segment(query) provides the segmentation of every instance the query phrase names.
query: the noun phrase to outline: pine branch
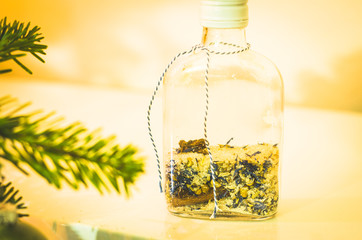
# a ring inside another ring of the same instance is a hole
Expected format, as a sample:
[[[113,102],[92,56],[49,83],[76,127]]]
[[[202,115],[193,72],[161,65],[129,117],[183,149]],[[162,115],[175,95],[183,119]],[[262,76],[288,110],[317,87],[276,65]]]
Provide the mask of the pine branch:
[[[20,190],[14,190],[16,189],[12,186],[11,185],[11,181],[6,184],[4,184],[1,180],[0,183],[0,225],[5,224],[9,224],[17,222],[17,218],[28,216],[30,216],[28,214],[18,212],[27,208],[24,203],[21,202],[22,198],[23,197],[16,197]]]
[[[48,46],[39,43],[43,38],[39,32],[40,28],[37,26],[30,28],[30,23],[25,24],[15,21],[11,23],[7,23],[7,18],[6,18],[0,20],[0,63],[5,61],[12,60],[16,63],[22,68],[30,74],[32,74],[31,70],[21,63],[18,58],[26,56],[26,53],[30,53],[32,55],[40,61],[44,63],[44,60],[38,54],[46,55],[44,51]],[[0,70],[0,74],[5,73],[12,71],[11,69],[4,69]]]
[[[25,174],[29,174],[26,166],[32,169],[47,180],[51,184],[58,188],[62,187],[63,181],[76,190],[82,185],[87,186],[91,184],[102,193],[104,189],[110,191],[109,184],[120,194],[121,188],[119,184],[119,179],[122,179],[124,191],[128,194],[128,188],[143,171],[143,159],[136,156],[137,152],[136,148],[130,145],[122,148],[118,145],[114,144],[114,137],[102,138],[95,132],[89,133],[88,130],[79,123],[76,123],[61,127],[62,119],[56,119],[51,121],[52,114],[45,115],[38,112],[30,114],[20,114],[21,110],[29,104],[14,107],[14,99],[10,97],[0,98],[0,157],[8,161]]]

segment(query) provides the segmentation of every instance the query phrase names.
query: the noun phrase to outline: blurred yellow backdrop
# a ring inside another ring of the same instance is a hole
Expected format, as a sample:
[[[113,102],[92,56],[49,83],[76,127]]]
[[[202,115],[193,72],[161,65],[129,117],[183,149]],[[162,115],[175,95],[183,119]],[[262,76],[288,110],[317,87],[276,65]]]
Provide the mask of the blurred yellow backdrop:
[[[0,64],[1,69],[12,65],[13,73],[0,76],[0,80],[8,81],[12,78],[24,78],[39,81],[59,81],[78,84],[97,84],[109,87],[125,88],[142,91],[150,91],[154,86],[165,66],[174,55],[200,41],[202,28],[199,23],[199,0],[156,0],[152,1],[140,0],[131,1],[121,0],[105,0],[101,1],[91,0],[0,0],[0,18],[7,16],[8,20],[31,21],[33,25],[40,26],[45,37],[44,42],[48,46],[45,66],[29,56],[21,60],[33,70],[34,75],[30,76],[14,64],[8,63]],[[247,30],[247,37],[253,49],[264,54],[276,63],[284,77],[287,103],[307,106],[346,110],[362,111],[362,13],[362,0],[335,1],[325,0],[296,0],[292,1],[282,0],[249,0],[249,26]]]

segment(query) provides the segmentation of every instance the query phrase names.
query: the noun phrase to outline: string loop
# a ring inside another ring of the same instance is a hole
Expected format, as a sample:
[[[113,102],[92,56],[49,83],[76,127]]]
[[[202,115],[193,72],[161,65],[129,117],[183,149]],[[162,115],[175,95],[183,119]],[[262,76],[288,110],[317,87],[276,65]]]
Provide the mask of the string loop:
[[[215,218],[218,210],[218,204],[216,188],[215,181],[216,183],[216,177],[215,168],[209,144],[207,132],[208,109],[209,107],[209,91],[208,80],[210,60],[210,54],[223,55],[228,55],[237,54],[241,53],[250,49],[250,45],[248,42],[246,47],[242,47],[235,44],[229,43],[220,42],[218,43],[227,46],[235,47],[237,49],[233,51],[228,51],[224,52],[211,50],[207,47],[199,44],[192,47],[189,51],[185,51],[178,54],[172,59],[163,72],[158,81],[155,89],[152,95],[149,105],[147,113],[147,119],[149,136],[156,156],[160,192],[163,193],[162,184],[162,179],[161,166],[159,157],[156,145],[152,134],[151,125],[151,112],[153,103],[160,86],[164,79],[165,75],[173,63],[180,57],[184,55],[189,54],[199,49],[206,52],[206,57],[205,80],[205,104],[204,127],[204,134],[205,142],[210,160],[211,175],[213,182],[213,187],[214,209],[213,213],[210,217],[211,219]],[[213,45],[216,43],[212,43],[209,45]]]

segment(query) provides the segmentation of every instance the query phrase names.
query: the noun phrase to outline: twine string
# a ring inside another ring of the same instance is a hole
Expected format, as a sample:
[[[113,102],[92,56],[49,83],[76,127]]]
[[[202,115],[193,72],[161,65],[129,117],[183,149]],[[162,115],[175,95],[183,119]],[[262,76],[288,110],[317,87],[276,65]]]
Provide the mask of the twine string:
[[[151,128],[151,112],[154,100],[157,93],[162,82],[163,82],[165,75],[170,67],[179,57],[192,52],[199,48],[199,45],[196,45],[191,48],[191,50],[182,52],[176,55],[169,63],[160,77],[160,78],[157,83],[156,87],[152,95],[149,105],[147,113],[148,132],[155,154],[157,163],[157,167],[159,179],[159,186],[161,194],[163,192],[162,185],[162,178],[161,167],[158,153],[156,145],[153,136]]]
[[[207,130],[208,111],[209,105],[209,83],[208,75],[209,77],[210,59],[210,54],[223,55],[227,55],[238,54],[245,51],[250,49],[250,43],[246,47],[242,47],[235,44],[220,42],[220,44],[227,46],[235,47],[237,50],[224,52],[211,50],[207,47],[199,44],[192,47],[189,51],[185,51],[178,54],[172,59],[164,70],[158,81],[155,89],[152,95],[149,105],[147,113],[147,119],[149,136],[156,156],[160,192],[163,193],[162,184],[162,179],[161,166],[159,157],[156,145],[152,134],[151,125],[151,112],[153,103],[160,86],[164,79],[165,75],[173,63],[180,57],[184,55],[189,54],[199,49],[206,52],[206,56],[205,81],[205,104],[204,127],[204,134],[205,142],[207,149],[210,161],[211,176],[213,181],[213,188],[214,208],[213,213],[210,217],[211,219],[216,218],[217,211],[219,210],[218,205],[217,195],[216,188],[216,177],[215,168],[209,144]]]
[[[214,208],[213,213],[210,218],[215,218],[216,214],[219,209],[218,209],[216,185],[215,183],[216,181],[215,167],[213,163],[213,160],[209,144],[207,132],[208,109],[209,105],[209,91],[208,78],[209,72],[210,58],[210,54],[208,49],[205,49],[207,57],[207,61],[205,72],[205,107],[204,128],[204,133],[205,143],[208,153],[210,161],[211,176],[213,181],[213,188]]]

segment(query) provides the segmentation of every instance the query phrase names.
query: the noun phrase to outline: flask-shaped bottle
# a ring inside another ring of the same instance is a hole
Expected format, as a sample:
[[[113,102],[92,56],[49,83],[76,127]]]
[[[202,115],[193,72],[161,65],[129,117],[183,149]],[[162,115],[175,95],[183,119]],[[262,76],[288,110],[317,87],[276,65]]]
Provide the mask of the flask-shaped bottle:
[[[280,73],[271,61],[250,49],[246,39],[245,29],[248,23],[248,13],[247,0],[202,1],[201,12],[201,20],[203,31],[201,44],[186,54],[179,56],[166,73],[164,80],[163,111],[164,128],[163,137],[164,188],[169,211],[174,214],[187,217],[202,218],[215,217],[221,219],[265,219],[274,216],[277,210],[279,195],[279,186],[280,152],[282,145],[283,119],[283,85]]]

